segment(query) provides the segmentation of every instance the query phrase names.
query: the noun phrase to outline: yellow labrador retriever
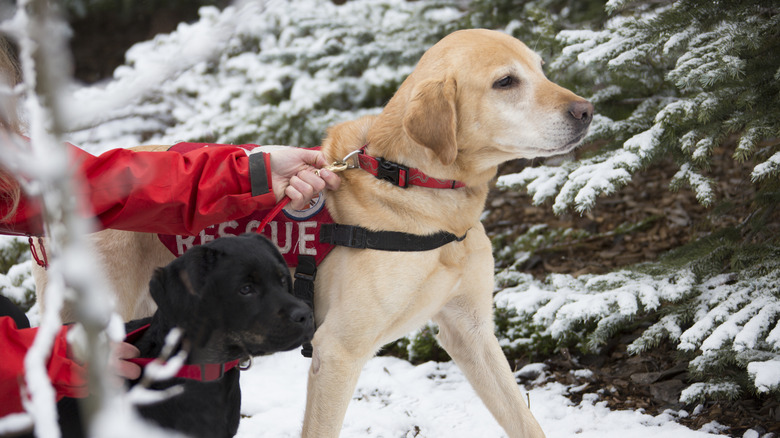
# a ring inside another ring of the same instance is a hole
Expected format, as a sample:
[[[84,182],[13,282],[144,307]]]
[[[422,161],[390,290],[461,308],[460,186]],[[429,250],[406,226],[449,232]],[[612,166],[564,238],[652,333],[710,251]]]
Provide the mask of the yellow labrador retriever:
[[[494,263],[490,244],[480,220],[488,189],[500,163],[517,158],[543,157],[567,153],[577,146],[586,133],[593,114],[592,104],[546,79],[540,57],[515,38],[492,30],[464,30],[451,34],[429,49],[380,115],[366,117],[332,127],[322,147],[325,155],[336,162],[365,145],[364,154],[419,170],[424,176],[453,182],[453,188],[441,189],[413,186],[402,188],[360,169],[343,171],[341,189],[327,196],[327,206],[336,223],[421,236],[449,233],[459,238],[437,248],[422,251],[402,252],[337,246],[320,265],[315,284],[316,332],[314,336],[303,437],[337,437],[361,369],[381,346],[411,332],[432,319],[439,327],[438,341],[461,368],[482,400],[510,437],[543,437],[543,432],[526,405],[494,333],[492,302]],[[151,314],[146,283],[153,269],[168,262],[172,256],[153,235],[108,231],[97,233],[99,249],[118,294],[120,310],[127,319]]]

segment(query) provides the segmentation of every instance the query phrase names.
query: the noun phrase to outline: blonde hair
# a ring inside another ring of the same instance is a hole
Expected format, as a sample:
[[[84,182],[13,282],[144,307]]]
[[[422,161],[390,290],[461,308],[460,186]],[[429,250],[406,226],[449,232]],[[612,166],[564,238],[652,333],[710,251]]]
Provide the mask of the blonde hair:
[[[0,34],[0,86],[4,86],[9,89],[18,84],[21,80],[19,69],[12,53],[10,42],[4,36]],[[0,218],[0,222],[4,221],[13,216],[18,208],[21,196],[21,189],[17,180],[0,167],[0,203],[7,205],[6,214]],[[0,99],[0,131],[9,135],[20,134],[20,124],[16,108],[16,102],[12,95],[7,98]]]

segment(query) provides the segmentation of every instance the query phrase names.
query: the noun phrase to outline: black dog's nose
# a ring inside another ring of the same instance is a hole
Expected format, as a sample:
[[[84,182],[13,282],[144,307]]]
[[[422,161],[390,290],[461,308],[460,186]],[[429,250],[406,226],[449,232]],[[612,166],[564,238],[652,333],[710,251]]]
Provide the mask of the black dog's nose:
[[[300,324],[305,324],[313,318],[311,309],[307,306],[295,306],[289,310],[288,315],[290,320],[295,323]]]
[[[581,123],[585,125],[589,124],[591,120],[593,115],[594,109],[593,105],[587,101],[583,100],[581,101],[576,101],[571,103],[569,107],[569,112],[575,119],[580,121]]]

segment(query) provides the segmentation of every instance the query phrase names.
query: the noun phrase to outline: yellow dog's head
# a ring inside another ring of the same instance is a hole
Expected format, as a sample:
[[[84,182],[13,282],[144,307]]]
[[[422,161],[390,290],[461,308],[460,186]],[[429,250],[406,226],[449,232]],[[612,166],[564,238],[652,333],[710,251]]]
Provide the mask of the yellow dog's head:
[[[413,141],[434,151],[444,165],[452,164],[460,153],[467,151],[479,154],[481,163],[493,165],[515,158],[546,157],[568,153],[578,145],[588,130],[593,114],[593,106],[589,102],[546,78],[543,71],[541,57],[517,39],[497,31],[474,29],[454,32],[429,49],[388,106],[396,105],[403,114],[403,130]]]

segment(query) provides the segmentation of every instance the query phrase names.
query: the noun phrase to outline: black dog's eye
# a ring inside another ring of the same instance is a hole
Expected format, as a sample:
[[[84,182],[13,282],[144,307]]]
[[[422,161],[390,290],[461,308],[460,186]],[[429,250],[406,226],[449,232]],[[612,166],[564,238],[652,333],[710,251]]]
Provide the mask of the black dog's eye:
[[[246,284],[242,286],[241,286],[238,292],[242,295],[247,295],[252,294],[255,290],[255,288],[250,284]]]
[[[512,87],[518,84],[518,80],[514,77],[510,75],[508,75],[494,82],[493,87],[495,89],[507,89]]]

